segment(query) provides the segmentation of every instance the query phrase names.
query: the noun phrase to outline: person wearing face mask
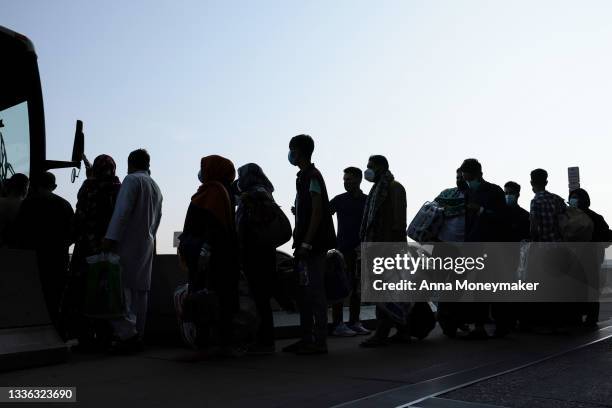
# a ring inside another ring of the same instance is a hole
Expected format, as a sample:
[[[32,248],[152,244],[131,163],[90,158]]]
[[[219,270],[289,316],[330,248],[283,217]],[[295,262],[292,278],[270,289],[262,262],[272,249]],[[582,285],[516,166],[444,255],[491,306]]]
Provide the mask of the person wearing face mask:
[[[600,278],[600,268],[605,256],[605,249],[612,240],[612,232],[604,218],[590,208],[591,201],[588,192],[581,188],[570,191],[569,200],[569,206],[582,210],[590,218],[593,223],[593,232],[591,242],[593,242],[593,259],[592,269],[588,275],[592,285],[599,291],[602,284],[599,282]],[[583,324],[588,327],[596,327],[598,322],[600,305],[599,302],[589,302],[582,305],[586,318]]]
[[[508,181],[504,186],[506,202],[505,233],[504,242],[519,242],[530,239],[530,229],[529,212],[518,205],[518,199],[520,195],[521,186],[517,183],[513,181]],[[509,304],[505,303],[494,303],[492,306],[492,311],[496,321],[502,321],[506,323],[505,327],[507,332],[516,325],[518,320],[521,328],[526,328],[525,323],[527,321],[532,310],[528,303]],[[517,254],[516,258],[518,263],[520,246],[516,246]],[[515,270],[519,265],[512,265]]]
[[[396,180],[390,171],[387,159],[380,155],[373,155],[369,159],[367,168],[364,173],[364,178],[373,184],[367,199],[361,225],[360,233],[362,242],[406,242],[406,193],[404,187]]]
[[[461,169],[456,169],[456,186],[444,190],[438,195],[434,201],[444,208],[444,223],[441,228],[437,238],[443,242],[463,242],[465,235],[465,194],[468,187],[463,177]]]
[[[299,298],[300,324],[303,339],[284,348],[283,352],[292,352],[300,355],[327,354],[327,303],[325,287],[325,264],[327,251],[336,247],[336,238],[327,191],[323,177],[311,160],[314,149],[314,141],[309,135],[301,134],[290,139],[288,159],[290,164],[299,168],[296,181],[295,216],[295,227],[293,233],[293,241],[294,255],[300,280]]]
[[[445,243],[463,242],[465,238],[465,220],[466,206],[465,198],[468,187],[463,177],[462,171],[459,167],[456,171],[456,180],[455,187],[448,188],[444,190],[436,197],[434,201],[444,208],[444,222],[438,234],[437,238],[441,243],[435,246],[434,251],[435,256],[449,257],[460,256],[460,252],[452,245],[446,245]],[[458,302],[438,302],[437,318],[440,326],[445,335],[452,338],[456,337],[458,328],[466,328],[465,321],[469,312],[469,304]]]
[[[360,188],[362,180],[362,171],[356,167],[349,167],[344,170],[343,180],[346,192],[335,197],[330,202],[331,213],[337,215],[338,227],[337,239],[338,249],[343,255],[349,279],[353,286],[350,297],[349,306],[349,320],[348,325],[343,322],[343,306],[342,302],[332,305],[333,327],[332,336],[348,337],[360,334],[366,335],[371,332],[360,323],[360,314],[361,300],[359,287],[360,283],[359,263],[357,263],[357,251],[360,244],[359,229],[364,210],[367,197]]]
[[[482,165],[476,159],[470,158],[465,160],[460,168],[464,179],[468,186],[466,193],[466,229],[465,242],[496,242],[503,241],[504,236],[503,225],[503,218],[505,214],[506,206],[504,191],[497,185],[483,179]]]
[[[364,178],[373,184],[367,197],[360,230],[360,237],[362,242],[406,242],[406,193],[404,187],[396,180],[390,171],[387,159],[381,155],[374,155],[369,158],[367,169],[364,173]],[[385,346],[389,340],[389,335],[392,328],[396,327],[398,332],[391,340],[399,342],[409,342],[410,335],[407,326],[396,317],[392,317],[382,303],[376,307],[377,325],[375,333],[359,345],[369,348]],[[411,303],[394,303],[394,309],[401,310],[404,317],[408,314],[411,307]]]
[[[236,224],[241,255],[242,267],[250,288],[260,321],[256,334],[256,342],[248,350],[250,354],[269,354],[275,352],[273,313],[270,303],[275,283],[276,261],[276,247],[257,238],[255,230],[265,228],[265,217],[269,212],[262,211],[262,208],[268,208],[276,205],[273,197],[274,187],[259,165],[251,162],[238,168],[238,178],[234,184],[236,191],[239,195],[236,217]]]
[[[199,291],[209,290],[218,296],[218,320],[203,327],[199,326],[195,342],[197,346],[208,352],[221,345],[221,354],[227,356],[236,356],[241,354],[240,347],[233,335],[232,321],[235,314],[239,309],[239,293],[238,289],[240,270],[234,208],[232,204],[230,189],[237,173],[233,164],[228,158],[217,155],[209,155],[200,159],[200,170],[198,177],[201,183],[196,192],[191,198],[185,218],[183,231],[179,237],[178,252],[188,271],[189,294],[195,297]],[[202,266],[202,252],[208,252],[208,262]]]
[[[509,181],[504,186],[507,210],[507,224],[508,228],[506,240],[510,242],[518,242],[530,239],[529,225],[529,212],[518,205],[518,199],[520,195],[521,186],[517,183],[513,181]]]
[[[466,193],[466,219],[465,242],[499,242],[505,240],[505,231],[504,218],[506,214],[506,205],[504,191],[497,185],[484,180],[483,176],[482,167],[478,160],[473,158],[469,158],[464,160],[460,168],[464,179],[468,186]],[[490,306],[486,303],[472,303],[472,319],[474,323],[474,329],[467,334],[466,339],[485,339],[489,337],[484,325],[488,319]],[[497,323],[495,336],[501,336],[508,332],[506,328]]]

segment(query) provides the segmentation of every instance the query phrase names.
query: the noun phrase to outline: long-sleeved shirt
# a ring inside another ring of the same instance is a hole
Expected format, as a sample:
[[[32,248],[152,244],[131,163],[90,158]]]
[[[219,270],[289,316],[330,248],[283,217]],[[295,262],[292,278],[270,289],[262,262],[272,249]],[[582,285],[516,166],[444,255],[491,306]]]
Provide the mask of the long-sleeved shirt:
[[[137,171],[126,176],[122,183],[117,199],[114,211],[105,238],[117,241],[124,285],[127,288],[141,290],[150,290],[151,274],[155,245],[155,236],[161,220],[162,195],[158,186],[146,171]]]
[[[566,211],[567,207],[563,199],[556,195],[544,190],[536,193],[531,202],[530,211],[530,222],[531,238],[533,241],[546,242],[558,242],[563,240],[558,224],[560,215]]]

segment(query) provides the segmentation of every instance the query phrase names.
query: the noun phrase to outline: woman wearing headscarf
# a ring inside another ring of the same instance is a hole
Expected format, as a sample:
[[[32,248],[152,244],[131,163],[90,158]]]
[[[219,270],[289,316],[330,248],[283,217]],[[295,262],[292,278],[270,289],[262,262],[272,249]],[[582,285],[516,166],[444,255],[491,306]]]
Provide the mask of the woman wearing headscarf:
[[[186,215],[183,231],[180,237],[179,253],[186,265],[189,273],[189,293],[195,293],[203,289],[210,289],[218,296],[219,310],[219,342],[224,346],[232,346],[232,320],[239,307],[238,279],[239,280],[238,248],[236,236],[234,207],[230,195],[231,185],[235,177],[235,169],[232,161],[217,155],[210,155],[201,159],[201,167],[198,177],[202,184],[192,197]],[[197,340],[198,346],[209,347],[214,340],[200,335]],[[203,247],[206,248],[208,263],[206,269],[201,267]]]
[[[121,183],[116,174],[116,164],[112,157],[102,154],[95,158],[87,179],[83,183],[78,193],[76,209],[72,225],[72,232],[75,239],[75,245],[71,262],[71,280],[65,309],[79,312],[79,306],[83,295],[84,273],[87,267],[86,258],[102,252],[102,243],[112,215]],[[92,340],[97,339],[100,346],[107,340],[106,336],[111,334],[106,332],[107,326],[104,322],[97,320],[78,318],[76,325],[77,335],[81,346],[91,345]]]
[[[274,187],[262,170],[256,163],[248,163],[238,169],[237,189],[241,192],[237,213],[237,226],[239,241],[241,248],[243,270],[246,275],[260,321],[256,335],[256,342],[248,351],[252,353],[271,353],[275,352],[273,317],[270,301],[272,297],[275,282],[276,262],[276,249],[273,245],[262,242],[253,236],[253,229],[258,227],[259,222],[257,209],[274,203],[273,195]]]
[[[596,288],[598,294],[601,287],[600,276],[600,269],[605,256],[605,249],[609,244],[612,239],[612,235],[607,223],[601,215],[590,209],[591,201],[588,192],[581,188],[570,191],[569,198],[569,202],[570,206],[580,209],[590,218],[593,223],[593,231],[591,241],[594,245],[590,248],[593,252],[593,263],[587,276],[588,280],[594,288]],[[599,316],[599,312],[600,306],[599,302],[589,302],[582,306],[586,315],[585,325],[592,327],[596,326]]]

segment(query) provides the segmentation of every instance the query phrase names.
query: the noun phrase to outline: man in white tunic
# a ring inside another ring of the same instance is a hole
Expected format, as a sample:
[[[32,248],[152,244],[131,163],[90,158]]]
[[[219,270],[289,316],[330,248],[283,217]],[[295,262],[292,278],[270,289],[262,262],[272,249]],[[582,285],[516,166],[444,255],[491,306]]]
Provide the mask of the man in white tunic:
[[[151,177],[149,171],[150,157],[146,150],[141,149],[131,152],[128,158],[128,174],[124,179],[118,195],[115,208],[106,235],[105,245],[108,249],[115,250],[120,257],[120,263],[122,270],[122,281],[124,289],[126,305],[126,315],[124,319],[112,321],[117,337],[122,341],[133,339],[139,341],[143,338],[148,302],[148,294],[150,289],[152,265],[155,249],[155,237],[161,218],[162,195],[158,186]]]

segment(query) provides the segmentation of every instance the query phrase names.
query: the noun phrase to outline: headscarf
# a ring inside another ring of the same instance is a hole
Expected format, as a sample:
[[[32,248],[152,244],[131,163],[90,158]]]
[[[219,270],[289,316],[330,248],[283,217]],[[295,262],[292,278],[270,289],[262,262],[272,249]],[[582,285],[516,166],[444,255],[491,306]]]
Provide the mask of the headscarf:
[[[92,166],[92,177],[85,180],[78,193],[75,215],[73,219],[73,226],[76,245],[74,253],[84,257],[100,252],[102,240],[104,237],[113,213],[121,182],[115,174],[116,166],[112,157],[103,154],[96,157]]]
[[[238,169],[238,180],[237,185],[241,192],[248,192],[262,189],[271,194],[274,192],[274,187],[263,171],[260,166],[254,163],[249,163],[242,166]]]
[[[93,163],[92,168],[92,174],[95,178],[100,179],[110,177],[115,177],[116,168],[116,164],[112,157],[105,154],[101,154],[96,157]]]
[[[191,201],[195,206],[210,211],[217,220],[225,227],[229,230],[233,230],[233,210],[228,190],[235,177],[236,172],[233,163],[229,160],[223,157],[216,155],[212,155],[201,158],[201,177],[202,183],[197,192],[192,197]]]

